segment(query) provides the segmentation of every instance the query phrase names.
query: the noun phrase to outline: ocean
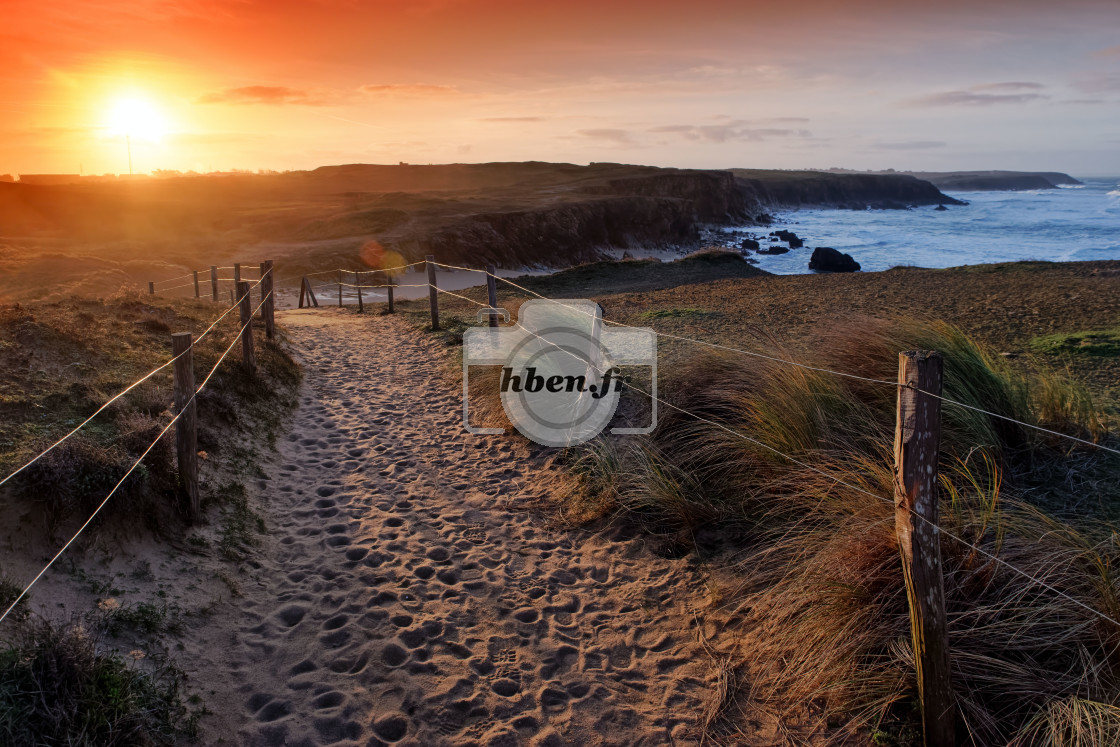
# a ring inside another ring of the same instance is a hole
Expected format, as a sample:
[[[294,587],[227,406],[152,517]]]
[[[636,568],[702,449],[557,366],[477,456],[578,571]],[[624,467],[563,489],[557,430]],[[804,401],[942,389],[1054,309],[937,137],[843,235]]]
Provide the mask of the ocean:
[[[967,192],[945,192],[970,204],[966,206],[948,206],[948,211],[937,211],[933,205],[907,210],[805,210],[777,213],[774,226],[767,230],[745,226],[738,231],[756,236],[783,228],[792,231],[805,241],[805,247],[782,255],[753,255],[761,269],[778,274],[806,274],[813,246],[830,246],[851,255],[865,271],[877,271],[905,265],[931,268],[1025,260],[1069,261],[1120,260],[1120,178],[1081,178],[1084,184],[1049,190]]]

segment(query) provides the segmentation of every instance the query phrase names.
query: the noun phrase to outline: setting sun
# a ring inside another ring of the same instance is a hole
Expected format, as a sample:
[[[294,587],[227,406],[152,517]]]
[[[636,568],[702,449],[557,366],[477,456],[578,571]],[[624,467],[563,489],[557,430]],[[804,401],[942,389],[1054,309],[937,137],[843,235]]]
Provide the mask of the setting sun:
[[[161,140],[167,131],[166,121],[157,109],[150,102],[137,98],[125,98],[115,101],[110,110],[107,121],[111,133],[115,135],[126,135],[134,138],[155,141]]]

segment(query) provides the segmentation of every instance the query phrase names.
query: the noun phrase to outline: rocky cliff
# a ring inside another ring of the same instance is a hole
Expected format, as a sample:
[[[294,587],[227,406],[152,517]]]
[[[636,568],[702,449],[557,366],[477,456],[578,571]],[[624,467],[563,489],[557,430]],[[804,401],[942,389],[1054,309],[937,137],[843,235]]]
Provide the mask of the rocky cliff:
[[[1061,185],[1078,185],[1082,183],[1068,174],[1057,172],[976,171],[974,172],[910,172],[913,176],[928,181],[941,189],[961,191],[989,191],[1054,189]]]
[[[458,262],[492,262],[501,266],[540,265],[564,266],[603,258],[603,250],[697,243],[701,224],[738,225],[756,223],[767,212],[800,207],[849,208],[905,208],[912,205],[963,204],[917,178],[903,175],[837,175],[818,172],[681,170],[594,163],[582,171],[564,170],[568,184],[549,184],[549,204],[511,210],[488,211],[458,216],[435,225],[411,223],[389,238],[393,247],[413,261],[431,253]],[[523,201],[533,194],[529,190],[519,197]]]
[[[928,183],[909,176],[772,171],[674,169],[609,163],[582,165],[531,162],[418,166],[353,164],[285,174],[212,176],[147,180],[131,183],[56,185],[0,184],[0,235],[33,235],[74,246],[89,243],[102,253],[114,244],[161,256],[213,247],[235,254],[266,241],[277,258],[287,256],[306,268],[347,255],[357,259],[359,248],[372,239],[414,261],[433,253],[446,262],[508,266],[566,266],[600,258],[606,249],[698,244],[702,225],[750,225],[772,211],[806,206],[843,208],[892,207],[956,202]]]
[[[749,170],[743,169],[730,170],[745,188],[755,194],[761,203],[774,210],[809,207],[856,209],[904,209],[910,206],[945,204],[966,204],[940,192],[934,185],[912,176],[900,174],[877,174]]]

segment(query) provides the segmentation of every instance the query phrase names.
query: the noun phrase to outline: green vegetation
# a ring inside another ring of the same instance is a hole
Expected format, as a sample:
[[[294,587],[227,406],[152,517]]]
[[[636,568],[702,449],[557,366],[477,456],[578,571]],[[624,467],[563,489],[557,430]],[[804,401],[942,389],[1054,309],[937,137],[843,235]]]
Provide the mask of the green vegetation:
[[[175,605],[144,603],[121,605],[114,600],[113,605],[102,603],[106,613],[104,617],[104,627],[110,635],[117,636],[126,631],[133,631],[151,636],[166,633],[179,633],[182,628],[181,617],[183,612]]]
[[[0,351],[11,364],[0,369],[0,475],[13,471],[84,420],[105,401],[170,358],[170,331],[203,331],[223,308],[204,301],[169,299],[124,291],[109,300],[71,298],[64,301],[0,306]],[[12,480],[2,492],[40,505],[49,532],[73,515],[87,516],[121,479],[131,465],[163,429],[171,407],[170,366],[125,395],[78,432]],[[258,376],[245,376],[233,351],[198,397],[200,418],[200,448],[212,454],[221,452],[230,427],[261,429],[274,440],[285,411],[294,405],[300,369],[279,345],[263,342],[263,329],[258,336]],[[166,436],[125,481],[98,520],[105,521],[115,515],[147,518],[153,529],[166,524],[167,507],[175,505],[176,471],[172,437]],[[236,314],[230,314],[193,350],[198,383],[232,341],[239,326]]]
[[[196,716],[184,706],[183,677],[159,639],[182,632],[184,611],[160,587],[149,600],[120,601],[121,586],[156,581],[150,563],[140,563],[131,573],[96,579],[79,565],[80,553],[109,537],[128,536],[140,516],[151,532],[164,533],[180,527],[174,437],[170,432],[157,443],[67,555],[75,581],[100,598],[97,613],[62,623],[33,616],[22,603],[0,629],[0,745],[127,745],[172,744],[194,733]],[[0,475],[6,475],[72,429],[108,399],[171,357],[170,332],[183,330],[200,334],[226,307],[196,300],[173,300],[124,291],[108,300],[73,298],[58,302],[0,306],[0,353],[13,363],[0,369]],[[289,411],[297,405],[301,370],[279,342],[266,341],[263,326],[255,330],[257,371],[247,376],[236,345],[197,397],[204,509],[220,517],[216,542],[193,533],[180,547],[196,552],[216,546],[227,560],[243,560],[264,522],[252,511],[242,479],[261,477],[261,451],[277,441]],[[0,499],[23,503],[40,513],[47,533],[67,532],[96,508],[167,424],[173,409],[170,366],[135,388],[75,434],[0,489]],[[234,311],[194,348],[195,381],[200,384],[241,328]],[[6,609],[21,588],[4,578],[0,582],[0,610]],[[124,641],[142,646],[124,655],[114,649]]]
[[[223,486],[217,493],[218,500],[222,508],[222,525],[219,546],[221,552],[227,559],[236,561],[244,559],[249,548],[255,546],[258,542],[256,535],[265,531],[264,519],[254,512],[249,505],[244,483],[235,482]]]
[[[0,575],[0,613],[7,609],[18,597],[20,600],[17,606],[10,614],[21,618],[28,613],[28,601],[29,595],[20,597],[23,587],[13,581],[4,575]]]
[[[63,744],[81,746],[173,744],[180,737],[195,736],[197,715],[189,712],[182,700],[183,675],[169,662],[153,661],[138,650],[122,657],[104,648],[97,630],[79,622],[56,624],[35,618],[20,622],[8,641],[0,646],[0,743],[32,747]]]
[[[584,487],[563,509],[571,522],[618,514],[664,540],[663,553],[706,555],[703,537],[732,531],[741,550],[733,574],[740,594],[721,605],[740,609],[752,642],[741,665],[751,688],[739,695],[753,707],[777,708],[778,716],[805,721],[804,703],[817,703],[810,725],[839,734],[872,731],[881,743],[912,744],[916,686],[909,645],[909,619],[894,536],[892,453],[896,389],[737,354],[708,352],[680,361],[663,389],[669,403],[654,435],[627,441],[605,438],[570,456]],[[988,415],[946,404],[942,409],[941,520],[954,682],[971,741],[986,744],[1032,741],[1028,735],[1066,718],[1067,733],[1119,728],[1120,668],[1112,654],[1120,633],[1091,612],[1120,617],[1120,593],[1110,573],[1120,558],[1110,527],[1073,511],[1086,498],[1063,483],[1070,444]],[[1058,378],[1026,376],[948,324],[863,320],[823,329],[812,345],[815,357],[770,343],[755,345],[758,352],[888,381],[895,379],[898,350],[936,349],[945,357],[945,396],[1012,418],[1089,439],[1109,438],[1085,390]],[[1120,499],[1120,460],[1086,448],[1074,453],[1083,480],[1097,479],[1094,489],[1102,503]],[[989,559],[989,554],[1052,586],[1056,593]],[[1065,737],[1061,744],[1089,744]]]
[[[1035,337],[1030,342],[1030,349],[1037,353],[1049,355],[1060,355],[1067,354],[1114,358],[1120,357],[1120,327],[1070,333],[1059,333]]]

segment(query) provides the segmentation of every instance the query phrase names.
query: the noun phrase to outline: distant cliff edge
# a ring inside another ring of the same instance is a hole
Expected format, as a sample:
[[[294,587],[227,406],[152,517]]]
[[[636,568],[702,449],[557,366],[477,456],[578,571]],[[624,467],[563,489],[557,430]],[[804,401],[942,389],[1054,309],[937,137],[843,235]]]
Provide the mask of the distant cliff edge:
[[[987,171],[921,172],[873,172],[874,174],[891,175],[908,175],[929,182],[938,188],[951,191],[1016,191],[1042,189],[1055,189],[1061,186],[1083,184],[1079,180],[1067,174],[1059,172],[1031,172],[991,170]],[[822,173],[842,175],[860,175],[868,172],[855,172],[837,169]]]
[[[609,163],[573,164],[524,162],[417,166],[352,164],[285,173],[188,176],[125,182],[48,185],[0,183],[0,236],[39,236],[79,244],[112,242],[137,249],[159,247],[162,257],[211,246],[233,253],[268,241],[268,251],[307,267],[330,258],[357,263],[358,249],[373,239],[413,261],[434,253],[441,261],[506,266],[567,266],[601,258],[608,249],[698,245],[703,225],[748,225],[769,221],[769,212],[804,207],[860,209],[960,203],[927,182],[908,175],[746,170],[689,170]]]

